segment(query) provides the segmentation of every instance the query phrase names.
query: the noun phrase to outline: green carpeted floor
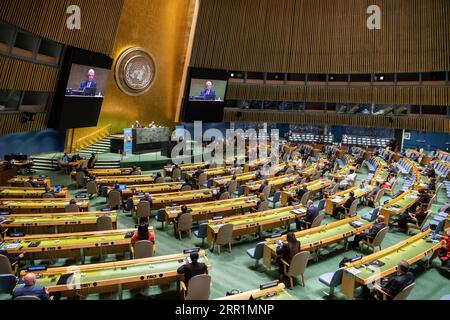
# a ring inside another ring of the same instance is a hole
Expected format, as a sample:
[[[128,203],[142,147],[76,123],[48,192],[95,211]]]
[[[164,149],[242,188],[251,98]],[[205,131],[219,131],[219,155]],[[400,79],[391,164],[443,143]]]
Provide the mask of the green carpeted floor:
[[[212,287],[210,299],[214,299],[225,296],[227,291],[234,289],[244,291],[256,289],[261,284],[279,278],[276,268],[267,271],[261,263],[258,271],[251,268],[254,264],[254,260],[250,259],[246,253],[247,249],[254,247],[259,240],[252,237],[243,237],[240,242],[234,240],[232,254],[225,250],[219,255],[215,252],[206,251],[212,266]],[[321,274],[334,271],[338,268],[339,262],[345,257],[351,257],[362,253],[355,251],[345,251],[342,244],[337,244],[322,250],[322,255],[318,262],[310,261],[305,274],[306,286],[297,285],[288,291],[295,297],[302,300],[316,300],[327,299],[323,292],[328,289],[317,280]],[[438,299],[442,296],[450,293],[450,282],[439,273],[438,267],[440,263],[437,258],[432,268],[426,270],[417,263],[412,270],[416,276],[416,287],[408,299],[421,299],[425,300]],[[160,230],[161,224],[153,219],[152,224],[155,228],[156,240],[156,252],[158,256],[182,252],[183,249],[201,245],[201,240],[194,237],[190,240],[187,235],[181,240],[175,239],[172,226],[165,231]],[[176,287],[173,283],[170,287],[152,287],[139,292],[124,292],[124,299],[177,299]],[[71,196],[84,190],[75,190],[70,177],[61,173],[49,172],[41,172],[51,176],[53,184],[61,184],[69,186]],[[399,231],[391,230],[388,234],[383,244],[383,249],[408,237]],[[123,228],[135,227],[135,219],[120,211],[118,227]],[[106,199],[101,197],[92,200],[92,210],[106,207]],[[432,208],[433,214],[437,213],[440,207],[448,200],[442,190],[438,202]],[[115,295],[89,295],[86,299],[116,299]],[[363,170],[358,175],[358,182],[367,177],[367,171]],[[107,257],[107,262],[124,258],[120,256],[111,255]],[[70,265],[71,260],[58,260],[56,265]],[[337,288],[334,299],[346,299]],[[373,209],[360,207],[357,211],[362,214]],[[323,224],[334,219],[327,217]],[[382,202],[390,198],[384,196]],[[99,262],[92,258],[91,262]],[[369,254],[366,250],[363,254]]]

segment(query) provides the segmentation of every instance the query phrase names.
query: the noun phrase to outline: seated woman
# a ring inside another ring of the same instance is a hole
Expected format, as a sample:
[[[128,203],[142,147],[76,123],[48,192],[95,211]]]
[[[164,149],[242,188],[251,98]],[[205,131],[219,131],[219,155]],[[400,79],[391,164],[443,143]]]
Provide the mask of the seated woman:
[[[150,241],[154,243],[155,243],[155,240],[153,232],[149,232],[148,227],[149,227],[144,218],[142,219],[141,220],[141,224],[139,225],[137,230],[132,237],[130,241],[133,246],[137,241],[146,240]]]
[[[277,261],[280,275],[284,275],[284,265],[282,261],[283,260],[289,264],[291,263],[292,259],[295,255],[301,251],[301,243],[297,240],[295,235],[293,232],[289,232],[286,239],[288,243],[284,243],[280,240],[277,241],[277,249],[276,247]]]
[[[387,189],[392,189],[392,186],[396,183],[397,179],[396,175],[393,173],[392,172],[389,176],[389,178],[382,184],[382,188]]]
[[[407,233],[408,231],[408,223],[416,224],[420,226],[423,222],[428,214],[428,210],[427,205],[422,204],[419,209],[420,210],[415,211],[405,212],[400,215],[397,221],[391,225],[395,226],[402,230],[403,232]]]

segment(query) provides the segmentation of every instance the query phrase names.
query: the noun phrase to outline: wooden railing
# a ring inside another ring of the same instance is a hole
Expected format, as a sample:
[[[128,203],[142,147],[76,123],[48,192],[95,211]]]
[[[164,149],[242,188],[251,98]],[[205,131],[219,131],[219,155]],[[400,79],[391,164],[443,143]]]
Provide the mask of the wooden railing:
[[[72,152],[77,152],[84,148],[85,148],[109,136],[112,125],[113,124],[109,124],[109,125],[99,129],[92,133],[86,136],[76,140],[73,145]]]

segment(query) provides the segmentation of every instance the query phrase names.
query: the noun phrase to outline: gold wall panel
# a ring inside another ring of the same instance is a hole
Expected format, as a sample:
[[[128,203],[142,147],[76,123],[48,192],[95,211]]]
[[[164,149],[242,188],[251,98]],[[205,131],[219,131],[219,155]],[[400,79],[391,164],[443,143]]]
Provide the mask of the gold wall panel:
[[[39,113],[34,116],[34,121],[21,124],[19,120],[23,115],[19,113],[13,113],[11,114],[2,114],[0,117],[0,135],[4,135],[12,133],[19,132],[34,131],[43,130],[47,128],[47,113]]]
[[[114,65],[121,53],[131,47],[142,47],[149,51],[154,60],[156,68],[156,77],[149,91],[141,96],[130,96],[122,92],[117,85],[112,71],[109,78],[98,126],[94,128],[75,129],[74,140],[81,138],[101,127],[112,124],[111,132],[116,133],[123,132],[123,128],[128,128],[137,120],[146,125],[153,121],[161,125],[173,126],[175,117],[178,94],[181,86],[181,77],[185,61],[187,41],[186,31],[190,24],[189,18],[190,1],[170,0],[125,0],[117,33],[113,54],[115,60]]]
[[[34,63],[11,58],[4,56],[0,56],[0,81],[0,89],[10,90],[14,89],[16,90],[33,91],[54,92],[56,89],[59,73],[59,68]]]
[[[390,87],[335,87],[303,86],[281,85],[259,85],[230,82],[227,94],[227,99],[236,100],[260,100],[283,101],[325,102],[340,103],[361,103],[419,105],[428,105],[445,106],[450,104],[449,87],[398,87],[394,88]]]
[[[275,0],[209,0],[201,2],[191,66],[246,71],[305,73],[377,73],[443,71],[450,69],[450,1],[445,0]],[[381,10],[381,30],[369,30],[366,25],[367,17],[366,10],[371,5],[378,5]]]
[[[10,23],[30,32],[51,40],[84,49],[110,55],[113,48],[117,26],[124,0],[11,0],[1,0],[0,13],[0,19]],[[70,30],[66,24],[67,19],[70,15],[65,12],[70,5],[76,5],[80,7],[81,15],[81,26],[80,30]]]

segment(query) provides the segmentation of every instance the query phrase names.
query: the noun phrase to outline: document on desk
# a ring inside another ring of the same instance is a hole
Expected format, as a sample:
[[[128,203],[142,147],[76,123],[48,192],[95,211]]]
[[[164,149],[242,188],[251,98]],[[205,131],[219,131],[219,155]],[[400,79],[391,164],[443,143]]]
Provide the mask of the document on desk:
[[[354,275],[356,275],[360,273],[361,271],[353,267],[350,268],[346,270],[346,271],[351,274]]]

